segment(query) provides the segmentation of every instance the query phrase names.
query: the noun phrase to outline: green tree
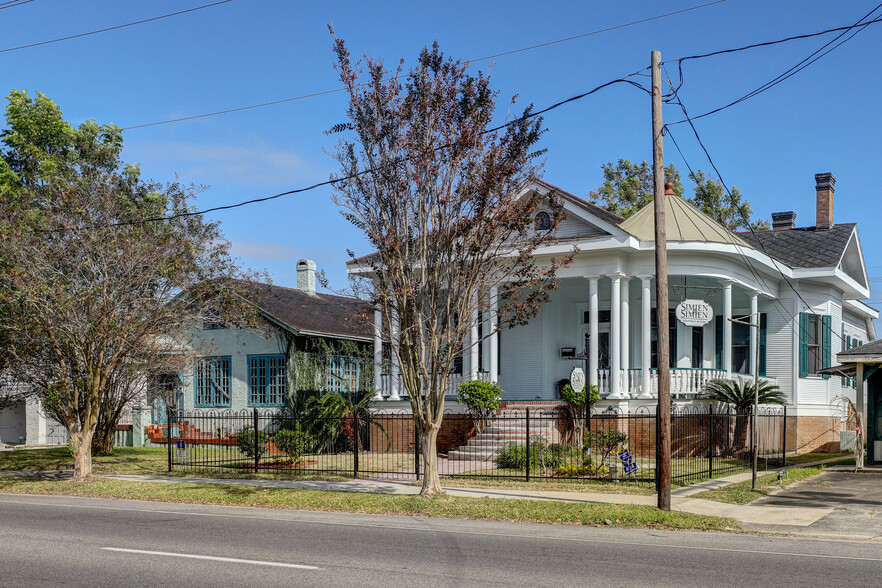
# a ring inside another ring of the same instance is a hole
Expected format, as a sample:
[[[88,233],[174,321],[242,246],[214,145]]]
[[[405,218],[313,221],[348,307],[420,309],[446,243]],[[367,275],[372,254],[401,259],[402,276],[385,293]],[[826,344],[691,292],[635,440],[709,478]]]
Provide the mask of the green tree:
[[[766,220],[751,221],[752,210],[748,201],[744,200],[740,190],[734,185],[731,189],[731,197],[726,193],[722,184],[712,178],[706,176],[705,172],[700,170],[690,175],[690,179],[695,183],[693,198],[689,199],[693,205],[731,230],[745,229],[768,230],[771,224]]]
[[[589,193],[587,199],[591,202],[625,218],[629,217],[654,200],[654,188],[651,165],[644,160],[638,164],[625,159],[619,159],[616,164],[609,162],[603,165],[604,183],[596,190]],[[686,200],[731,230],[745,229],[766,230],[771,226],[767,220],[750,221],[752,211],[749,202],[744,199],[737,187],[732,187],[731,198],[726,193],[721,183],[706,176],[703,171],[699,170],[689,176],[695,185],[693,189],[694,196]],[[682,197],[685,192],[680,173],[672,163],[665,167],[665,182],[671,182],[675,193]]]
[[[604,182],[598,189],[589,193],[587,200],[615,214],[628,218],[654,200],[654,188],[651,165],[644,161],[635,164],[626,159],[619,159],[617,163],[608,162],[602,166]],[[673,183],[675,194],[682,196],[684,190],[679,171],[671,164],[665,167],[665,180]]]
[[[12,91],[6,108],[7,128],[0,133],[0,191],[4,204],[0,225],[0,310],[0,330],[7,335],[8,370],[40,397],[47,412],[67,427],[75,460],[75,480],[91,475],[92,443],[99,424],[115,429],[118,405],[142,390],[151,373],[178,373],[189,359],[186,349],[189,329],[221,311],[228,322],[250,315],[253,307],[232,277],[240,274],[216,225],[195,214],[152,223],[149,219],[192,213],[191,202],[197,190],[175,183],[164,185],[141,180],[139,168],[121,162],[122,137],[119,128],[88,121],[75,128],[63,119],[60,109],[44,95]]]

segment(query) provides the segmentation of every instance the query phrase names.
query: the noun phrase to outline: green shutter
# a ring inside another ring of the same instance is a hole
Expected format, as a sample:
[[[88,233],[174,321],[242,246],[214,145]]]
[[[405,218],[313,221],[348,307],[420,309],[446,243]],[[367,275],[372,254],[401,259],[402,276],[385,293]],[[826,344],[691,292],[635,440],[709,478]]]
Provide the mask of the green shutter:
[[[717,369],[724,369],[722,365],[722,357],[723,335],[722,330],[723,316],[715,316],[715,365]]]
[[[822,368],[826,368],[831,367],[831,350],[832,320],[830,315],[822,315]],[[825,374],[823,378],[828,379],[832,376]]]
[[[766,313],[761,313],[760,316],[759,349],[759,376],[766,377],[766,357],[767,323],[767,317]]]
[[[852,348],[851,341],[852,341],[850,336],[846,336],[844,340],[845,346],[843,350],[847,350]],[[846,386],[850,385],[850,378],[842,377],[841,380],[841,385]]]
[[[808,374],[808,329],[809,317],[807,313],[799,313],[799,373],[800,377],[806,377]]]

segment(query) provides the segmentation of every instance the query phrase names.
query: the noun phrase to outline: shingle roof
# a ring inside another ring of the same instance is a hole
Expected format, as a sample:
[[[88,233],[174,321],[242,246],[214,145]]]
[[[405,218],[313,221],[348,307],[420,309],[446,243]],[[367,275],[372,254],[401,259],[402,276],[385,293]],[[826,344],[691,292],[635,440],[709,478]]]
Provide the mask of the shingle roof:
[[[882,355],[882,339],[877,339],[877,340],[869,342],[857,347],[842,351],[837,353],[837,357],[844,356],[855,356],[878,355]]]
[[[261,310],[272,318],[302,334],[317,335],[327,335],[335,337],[369,340],[373,338],[372,311],[370,303],[357,299],[327,294],[319,294],[311,295],[299,289],[255,283],[248,284],[259,296],[258,302]]]
[[[787,229],[774,231],[739,232],[738,235],[757,249],[768,254],[793,268],[820,268],[835,267],[839,262],[850,239],[856,223],[835,224],[831,229],[819,230],[814,227]]]

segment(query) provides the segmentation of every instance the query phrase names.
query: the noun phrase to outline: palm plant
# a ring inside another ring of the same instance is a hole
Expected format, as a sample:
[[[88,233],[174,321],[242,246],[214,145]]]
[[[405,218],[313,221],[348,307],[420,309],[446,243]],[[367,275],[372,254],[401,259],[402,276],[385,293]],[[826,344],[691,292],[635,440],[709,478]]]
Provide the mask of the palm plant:
[[[739,448],[747,448],[748,418],[755,400],[756,390],[753,380],[737,379],[715,379],[706,383],[700,398],[721,402],[734,406],[736,410],[736,418],[734,438]],[[777,385],[760,379],[758,387],[758,404],[766,404],[785,405],[786,397]]]

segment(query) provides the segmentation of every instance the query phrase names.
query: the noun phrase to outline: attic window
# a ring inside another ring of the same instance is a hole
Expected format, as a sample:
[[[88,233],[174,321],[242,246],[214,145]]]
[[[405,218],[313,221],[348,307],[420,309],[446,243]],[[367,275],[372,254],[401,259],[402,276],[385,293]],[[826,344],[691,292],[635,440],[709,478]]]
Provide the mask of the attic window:
[[[549,214],[546,212],[539,212],[535,218],[535,230],[549,230],[551,227],[551,222]]]

